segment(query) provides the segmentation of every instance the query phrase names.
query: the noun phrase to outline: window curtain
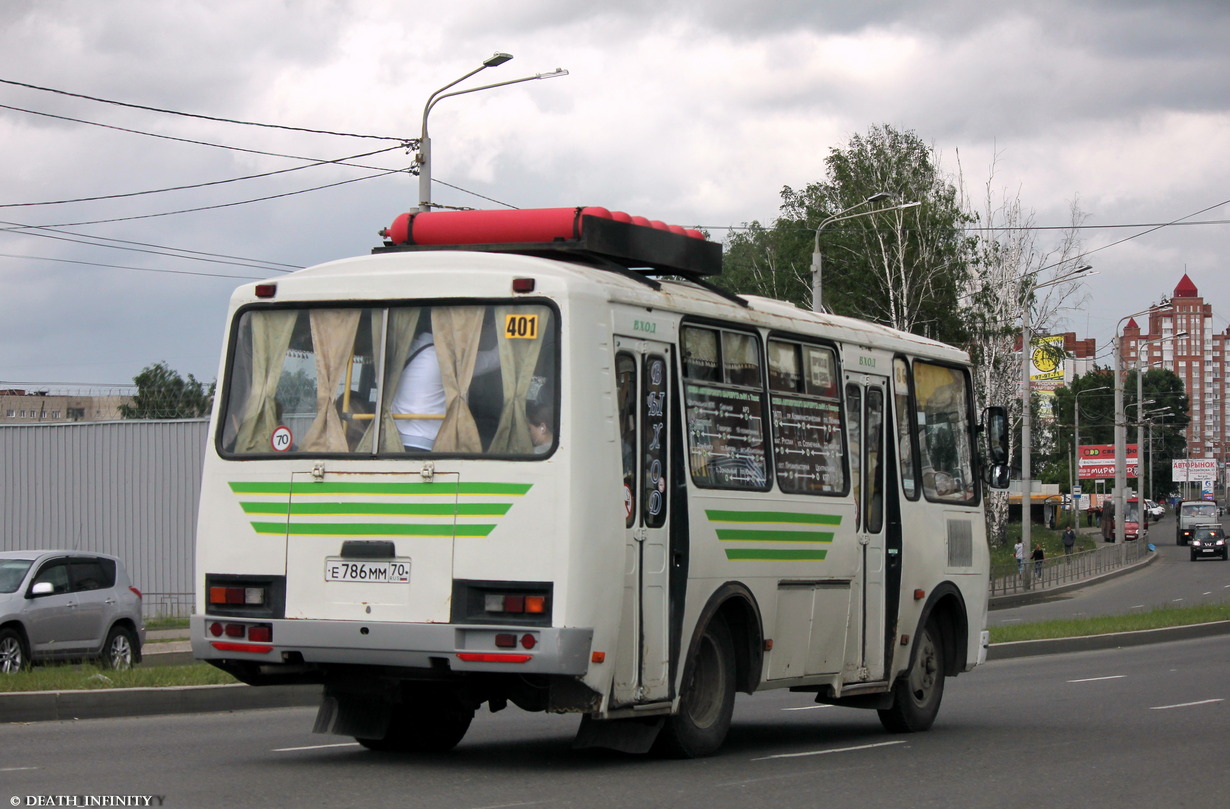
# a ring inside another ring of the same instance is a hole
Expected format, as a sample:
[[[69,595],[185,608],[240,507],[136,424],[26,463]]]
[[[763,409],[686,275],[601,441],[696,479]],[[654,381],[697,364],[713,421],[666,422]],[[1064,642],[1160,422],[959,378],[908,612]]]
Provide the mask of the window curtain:
[[[410,347],[418,325],[421,310],[417,308],[392,309],[388,313],[388,334],[383,361],[385,368],[380,406],[379,453],[398,453],[405,451],[392,414],[392,403],[408,359]],[[377,423],[374,418],[356,450],[360,452],[371,453]],[[373,345],[379,346],[382,326],[377,318],[373,318]]]
[[[311,310],[310,323],[314,349],[317,380],[317,414],[303,441],[302,449],[311,452],[349,452],[346,430],[334,401],[345,374],[347,364],[351,362],[358,325],[362,311],[358,309]]]
[[[476,423],[467,400],[469,387],[474,373],[484,314],[484,306],[459,306],[455,307],[438,307],[432,311],[432,325],[436,351],[446,398],[445,414],[433,448],[437,452],[477,453],[482,451],[481,442]]]
[[[529,435],[529,426],[526,410],[528,396],[543,344],[542,337],[534,339],[509,339],[503,329],[496,328],[497,341],[502,370],[503,406],[498,425],[489,452],[501,454],[528,454],[533,452],[533,445]],[[538,314],[542,321],[537,334],[546,335],[550,326],[550,311],[542,307],[506,307],[496,307],[496,323],[503,323],[509,315]]]
[[[250,393],[236,437],[235,453],[248,453],[272,450],[269,443],[273,430],[280,424],[276,394],[298,314],[292,311],[268,311],[253,314],[250,319],[252,350],[252,375]]]

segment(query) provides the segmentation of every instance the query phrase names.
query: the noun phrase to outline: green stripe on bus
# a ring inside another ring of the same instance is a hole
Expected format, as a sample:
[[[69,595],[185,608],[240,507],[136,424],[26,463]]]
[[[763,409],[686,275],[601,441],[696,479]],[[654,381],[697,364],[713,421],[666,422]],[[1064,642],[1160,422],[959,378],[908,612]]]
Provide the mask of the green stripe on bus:
[[[750,511],[706,510],[706,515],[711,522],[754,523],[774,523],[828,525],[840,525],[842,519],[840,515],[765,511]]]
[[[755,530],[749,529],[717,529],[717,535],[720,541],[790,542],[805,542],[832,543],[834,534],[831,532]]]
[[[827,550],[785,549],[731,549],[725,550],[728,560],[735,561],[819,561],[824,560]]]
[[[292,523],[288,526],[284,523],[252,522],[252,526],[258,534],[302,536],[398,536],[484,538],[494,530],[495,525],[470,525],[446,523],[434,524],[341,523]]]
[[[260,501],[239,503],[246,514],[276,514],[309,515],[378,515],[495,517],[505,515],[512,506],[507,503],[434,503],[412,502],[307,502]]]
[[[403,483],[341,481],[330,482],[229,482],[232,493],[245,495],[386,495],[431,496],[522,496],[531,489],[532,484],[489,482],[466,482],[444,481],[436,483],[413,482]]]

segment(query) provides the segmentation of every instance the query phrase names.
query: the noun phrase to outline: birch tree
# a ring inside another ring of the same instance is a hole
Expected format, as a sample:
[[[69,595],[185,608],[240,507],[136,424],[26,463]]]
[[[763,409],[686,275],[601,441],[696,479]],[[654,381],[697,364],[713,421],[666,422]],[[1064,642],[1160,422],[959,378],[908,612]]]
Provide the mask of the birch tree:
[[[1019,427],[1023,406],[1022,388],[1021,320],[1025,307],[1029,307],[1031,331],[1036,336],[1054,330],[1063,314],[1083,302],[1079,280],[1052,283],[1078,267],[1083,253],[1077,227],[1086,219],[1076,200],[1069,205],[1069,223],[1055,244],[1047,249],[1041,245],[1033,211],[1024,209],[1018,194],[996,186],[994,160],[983,189],[981,209],[972,215],[980,224],[977,257],[963,301],[963,318],[971,330],[967,347],[975,364],[975,392],[980,404],[1006,404],[1017,429],[1009,432],[1013,457],[1020,456]],[[989,534],[994,541],[1002,542],[1007,518],[1007,493],[994,490],[988,494],[987,511]],[[1034,433],[1043,451],[1050,435],[1044,428]],[[1035,397],[1031,394],[1030,407],[1036,407]]]
[[[967,333],[957,313],[957,300],[965,285],[973,243],[963,231],[969,215],[960,208],[958,190],[940,170],[935,152],[911,132],[901,132],[883,124],[871,128],[866,135],[854,135],[844,148],[833,149],[826,160],[827,178],[797,190],[788,186],[782,189],[781,216],[768,227],[755,223],[728,239],[725,272],[718,282],[732,291],[777,296],[809,309],[811,304],[811,257],[819,225],[831,216],[854,207],[860,212],[912,201],[923,203],[915,209],[886,211],[836,222],[820,234],[825,307],[835,313],[858,317],[949,342],[961,342]],[[887,192],[893,201],[860,207],[870,196]]]

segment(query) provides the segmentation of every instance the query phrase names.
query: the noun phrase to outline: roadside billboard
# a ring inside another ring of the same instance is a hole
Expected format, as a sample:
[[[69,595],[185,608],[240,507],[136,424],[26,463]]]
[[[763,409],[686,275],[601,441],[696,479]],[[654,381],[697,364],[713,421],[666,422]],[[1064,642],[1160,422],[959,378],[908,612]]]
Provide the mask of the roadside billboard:
[[[1078,477],[1083,480],[1111,478],[1116,475],[1114,445],[1080,445],[1078,449]],[[1126,461],[1127,477],[1139,477],[1138,444],[1126,444]]]
[[[1217,473],[1217,459],[1177,459],[1172,461],[1172,482],[1215,481]]]

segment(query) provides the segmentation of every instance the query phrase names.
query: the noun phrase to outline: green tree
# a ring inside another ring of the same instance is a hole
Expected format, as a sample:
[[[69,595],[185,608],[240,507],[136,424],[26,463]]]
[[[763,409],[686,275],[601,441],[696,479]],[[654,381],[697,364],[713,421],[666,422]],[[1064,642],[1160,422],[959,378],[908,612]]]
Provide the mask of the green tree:
[[[964,342],[964,321],[956,315],[959,295],[964,287],[974,242],[962,230],[973,218],[961,209],[957,188],[940,172],[935,152],[914,133],[879,124],[862,135],[853,135],[844,149],[832,149],[826,160],[827,178],[799,189],[782,188],[781,216],[768,227],[755,223],[728,240],[725,272],[718,282],[732,291],[781,297],[807,309],[811,307],[811,260],[817,228],[826,218],[862,203],[874,194],[887,193],[897,202],[919,201],[922,206],[906,210],[894,210],[835,222],[821,234],[823,300],[828,311],[869,320],[949,342]],[[870,210],[893,203],[874,203],[857,211]]]
[[[1152,422],[1152,475],[1149,488],[1128,481],[1135,488],[1163,497],[1172,491],[1171,460],[1184,457],[1186,451],[1185,430],[1189,421],[1188,412],[1189,402],[1181,379],[1169,370],[1156,368],[1145,371],[1141,380],[1145,419]],[[1073,380],[1071,385],[1058,388],[1055,393],[1054,467],[1063,467],[1062,483],[1066,489],[1067,471],[1073,451],[1074,406],[1076,394],[1085,391],[1080,396],[1080,441],[1081,445],[1114,443],[1113,371],[1099,369]],[[1129,425],[1127,444],[1136,443],[1136,371],[1129,371],[1124,378],[1124,406]],[[1147,474],[1149,430],[1146,428],[1139,458],[1142,470]],[[1107,490],[1114,485],[1112,479],[1107,482]]]
[[[207,386],[189,374],[186,380],[164,362],[159,362],[142,370],[134,379],[137,389],[131,404],[120,405],[121,416],[126,419],[173,419],[196,418],[209,414],[216,383],[211,383]]]

